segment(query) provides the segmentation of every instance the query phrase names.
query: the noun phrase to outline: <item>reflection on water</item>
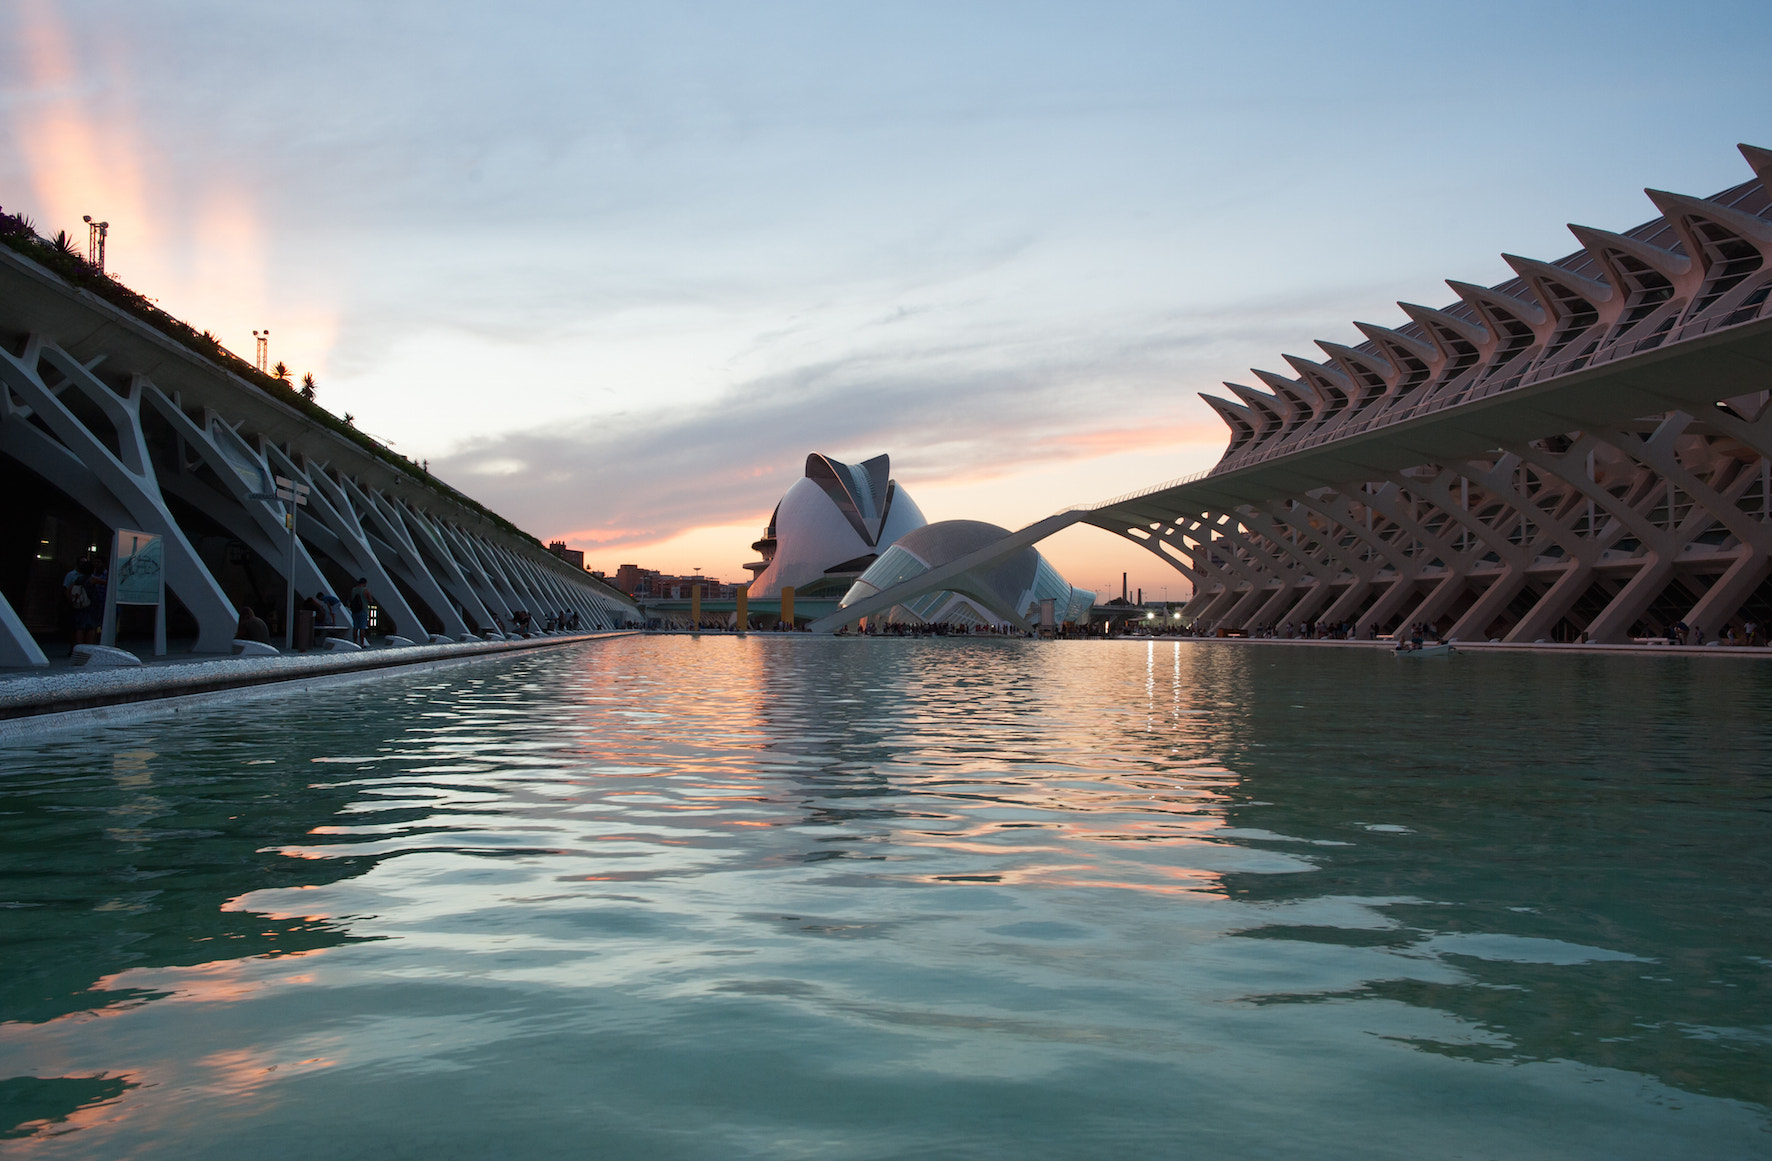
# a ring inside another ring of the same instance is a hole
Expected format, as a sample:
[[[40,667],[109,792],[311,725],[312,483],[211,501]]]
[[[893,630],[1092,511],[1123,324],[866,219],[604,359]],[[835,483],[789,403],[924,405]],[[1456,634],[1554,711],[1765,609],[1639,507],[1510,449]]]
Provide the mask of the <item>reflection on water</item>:
[[[1166,643],[633,638],[44,738],[0,751],[0,1129],[25,1156],[1081,1157],[1086,1156],[1761,1157],[1772,1143],[1772,935],[1767,931],[1769,675],[1726,660],[1479,656],[1412,664],[1362,652]]]

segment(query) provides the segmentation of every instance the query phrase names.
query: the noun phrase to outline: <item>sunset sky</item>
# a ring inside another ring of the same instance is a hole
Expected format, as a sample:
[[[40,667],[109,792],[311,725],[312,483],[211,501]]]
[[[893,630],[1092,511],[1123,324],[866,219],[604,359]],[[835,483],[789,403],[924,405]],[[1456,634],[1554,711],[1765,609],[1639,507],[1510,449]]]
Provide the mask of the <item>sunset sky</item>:
[[[627,562],[735,579],[773,505],[814,449],[851,462],[883,452],[931,519],[966,517],[1010,525],[1208,467],[1224,445],[1224,429],[1195,394],[1326,340],[1358,342],[1351,320],[1399,323],[1395,301],[1449,302],[1443,279],[1499,282],[1502,250],[1550,259],[1574,249],[1565,221],[1622,230],[1654,215],[1642,186],[1706,195],[1749,177],[1734,143],[1772,144],[1772,6],[1764,3],[1218,4],[789,4],[115,3],[14,0],[0,55],[0,204],[50,233],[90,214],[110,221],[109,267],[125,282],[250,357],[253,327],[272,330],[271,356],[319,379],[319,400],[540,536],[583,547],[593,568]],[[1180,576],[1117,537],[1082,527],[1044,546],[1073,584],[1117,591],[1122,569],[1150,596],[1183,594]]]

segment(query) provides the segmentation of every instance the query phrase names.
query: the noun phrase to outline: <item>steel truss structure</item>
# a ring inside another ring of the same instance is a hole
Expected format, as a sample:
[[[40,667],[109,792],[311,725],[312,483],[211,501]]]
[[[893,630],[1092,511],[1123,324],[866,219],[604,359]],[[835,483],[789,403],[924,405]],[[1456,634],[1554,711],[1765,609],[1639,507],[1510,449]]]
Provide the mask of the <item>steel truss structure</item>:
[[[223,540],[302,593],[343,592],[357,576],[366,577],[379,605],[408,636],[456,639],[527,610],[534,618],[571,609],[588,628],[613,628],[638,620],[633,601],[472,507],[340,435],[91,295],[74,289],[22,256],[0,248],[0,465],[34,474],[103,526],[163,534],[167,589],[196,623],[196,653],[227,653],[239,619],[236,604],[197,542]],[[0,666],[43,665],[46,657],[5,594],[0,593]],[[282,504],[263,497],[277,475],[310,486],[300,517],[292,579]]]
[[[1293,376],[1255,371],[1263,389],[1226,383],[1234,398],[1205,397],[1231,429],[1228,450],[1209,472],[1082,509],[1079,518],[1136,541],[1185,574],[1195,588],[1181,615],[1205,628],[1245,631],[1309,622],[1353,623],[1361,635],[1424,622],[1460,639],[1623,641],[1663,633],[1681,620],[1714,635],[1744,620],[1772,621],[1772,222],[1772,152],[1742,146],[1757,178],[1706,199],[1648,190],[1661,216],[1623,234],[1571,226],[1583,249],[1552,263],[1504,255],[1518,276],[1493,288],[1450,281],[1460,301],[1441,310],[1400,303],[1409,323],[1394,329],[1356,323],[1367,341],[1355,347],[1320,341],[1323,361],[1286,356]]]

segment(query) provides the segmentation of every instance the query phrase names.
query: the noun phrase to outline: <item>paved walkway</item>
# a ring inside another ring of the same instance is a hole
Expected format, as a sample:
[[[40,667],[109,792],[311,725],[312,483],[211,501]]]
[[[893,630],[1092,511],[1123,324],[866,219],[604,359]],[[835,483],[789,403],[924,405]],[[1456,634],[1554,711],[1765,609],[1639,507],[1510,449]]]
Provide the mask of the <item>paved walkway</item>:
[[[1454,643],[1455,651],[1465,653],[1492,652],[1620,655],[1733,657],[1739,659],[1772,658],[1772,647],[1752,647],[1709,644],[1702,646],[1629,644],[1519,643],[1460,641]],[[1176,637],[1154,636],[1149,640],[1164,641],[1188,641],[1214,645],[1308,648],[1332,648],[1395,651],[1396,642],[1388,640],[1318,640],[1271,638]]]
[[[624,632],[591,632],[496,642],[373,648],[362,652],[317,651],[272,657],[236,657],[183,654],[145,660],[141,668],[75,668],[64,658],[55,659],[50,667],[0,672],[0,721],[28,718],[321,677],[448,662],[628,635]]]

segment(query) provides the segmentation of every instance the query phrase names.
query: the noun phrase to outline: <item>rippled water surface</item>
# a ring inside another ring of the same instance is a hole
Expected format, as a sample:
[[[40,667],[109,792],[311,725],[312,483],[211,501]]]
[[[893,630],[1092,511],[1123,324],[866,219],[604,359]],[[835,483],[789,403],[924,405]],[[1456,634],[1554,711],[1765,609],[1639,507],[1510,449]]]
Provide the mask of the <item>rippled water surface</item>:
[[[1768,793],[1772,673],[1752,661],[1484,655],[1414,663],[1357,651],[1181,643],[880,641],[753,638],[630,637],[52,735],[0,748],[0,1151],[55,1158],[1083,1158],[1739,1158],[1772,1156],[1772,829]]]

